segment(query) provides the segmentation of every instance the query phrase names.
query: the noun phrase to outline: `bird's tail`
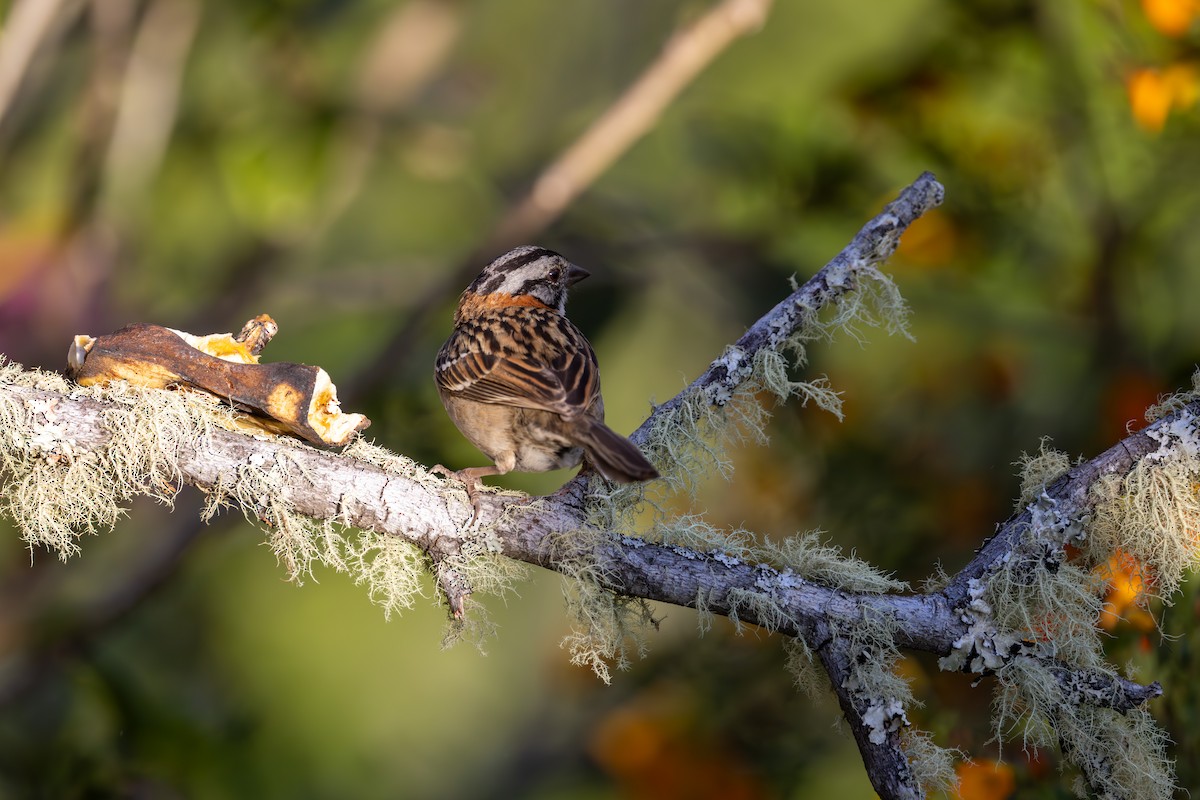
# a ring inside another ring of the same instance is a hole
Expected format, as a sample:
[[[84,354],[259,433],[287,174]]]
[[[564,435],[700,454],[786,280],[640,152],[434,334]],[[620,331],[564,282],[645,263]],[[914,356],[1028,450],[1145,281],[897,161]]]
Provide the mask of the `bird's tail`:
[[[586,418],[587,424],[581,434],[579,443],[585,450],[589,459],[602,476],[611,481],[625,483],[648,480],[659,477],[659,473],[648,461],[642,453],[631,441],[610,429],[603,422],[590,418]]]

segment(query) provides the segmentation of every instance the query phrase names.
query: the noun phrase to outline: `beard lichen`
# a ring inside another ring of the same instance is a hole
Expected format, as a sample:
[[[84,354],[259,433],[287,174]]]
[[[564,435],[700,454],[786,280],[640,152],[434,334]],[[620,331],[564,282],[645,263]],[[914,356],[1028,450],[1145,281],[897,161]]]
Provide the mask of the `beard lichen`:
[[[996,673],[997,687],[993,705],[996,741],[1019,739],[1026,754],[1057,746],[1068,761],[1081,771],[1077,787],[1081,797],[1093,796],[1118,800],[1135,797],[1141,800],[1167,800],[1174,796],[1175,785],[1172,763],[1165,753],[1169,739],[1145,709],[1135,708],[1123,713],[1101,707],[1095,702],[1069,696],[1057,674],[1038,659],[1016,658]]]
[[[795,623],[793,619],[770,593],[737,588],[731,588],[726,594],[727,616],[739,635],[746,631],[740,615],[745,611],[751,612],[756,625],[760,626],[770,633],[775,632],[789,623]]]
[[[0,361],[0,383],[104,402],[105,407],[95,412],[105,437],[102,442],[75,442],[66,431],[58,398],[24,400],[0,392],[0,509],[15,521],[29,547],[46,547],[64,559],[79,552],[79,537],[112,529],[134,496],[146,496],[170,505],[181,487],[180,445],[203,448],[214,428],[238,431],[237,420],[229,406],[194,392],[138,388],[119,381],[106,387],[81,388],[56,375]],[[360,532],[360,539],[347,541],[349,526],[341,519],[317,520],[298,513],[288,500],[286,473],[294,465],[290,449],[304,446],[279,437],[275,456],[252,454],[231,477],[217,480],[207,491],[202,518],[208,520],[225,506],[238,508],[248,520],[265,528],[269,543],[290,578],[298,582],[311,574],[316,562],[340,571],[351,571],[358,582],[369,585],[372,598],[384,605],[385,613],[411,605],[413,595],[421,593],[424,553],[398,538]],[[393,471],[417,475],[414,462],[398,457],[385,458],[381,449],[360,443],[353,450],[357,457]]]
[[[647,632],[656,624],[650,604],[644,599],[619,594],[606,588],[602,566],[594,551],[606,538],[604,533],[569,532],[562,535],[560,542],[570,541],[571,554],[559,561],[566,612],[573,621],[570,633],[561,640],[560,646],[568,650],[571,664],[589,668],[605,685],[612,682],[611,668],[628,669],[631,663],[631,656],[644,657],[647,651]]]
[[[1090,527],[1089,554],[1098,564],[1107,563],[1108,556],[1119,550],[1131,556],[1144,574],[1137,576],[1144,591],[1152,587],[1155,594],[1169,604],[1186,572],[1200,564],[1200,432],[1195,417],[1186,415],[1151,433],[1161,444],[1159,450],[1144,457],[1124,476],[1105,476],[1093,484],[1091,491],[1094,510]]]
[[[935,743],[930,733],[910,726],[900,732],[900,740],[915,781],[927,795],[953,797],[957,796],[959,782],[955,767],[955,763],[966,759],[966,753],[956,748],[945,748]]]
[[[392,614],[412,608],[417,597],[425,595],[422,577],[429,569],[429,558],[420,548],[401,538],[372,531],[361,530],[345,544],[345,560],[357,584],[367,586],[370,599],[382,608],[386,619],[390,619]]]
[[[556,531],[547,538],[561,577],[565,610],[571,621],[571,630],[560,642],[560,646],[568,651],[571,664],[588,668],[605,684],[611,683],[613,668],[624,670],[630,667],[633,657],[643,658],[647,651],[648,631],[657,625],[649,602],[644,599],[623,595],[606,588],[611,582],[601,550],[612,543],[612,531],[632,528],[644,495],[641,485],[611,485],[597,477],[593,480],[591,493],[585,502],[584,525],[577,529]]]
[[[457,550],[434,561],[422,548],[402,538],[370,531],[359,531],[354,539],[346,544],[346,560],[357,584],[367,584],[372,601],[383,608],[385,617],[412,608],[418,596],[426,596],[424,576],[431,573],[440,586],[443,575],[451,573],[475,594],[502,595],[511,590],[513,584],[528,573],[525,564],[499,556],[501,545],[495,535],[495,527],[503,525],[517,514],[536,513],[542,502],[536,499],[530,503],[508,505],[495,525],[460,533]],[[344,457],[372,464],[387,472],[403,476],[441,494],[447,492],[447,482],[422,468],[412,459],[392,452],[360,437],[341,452]],[[467,618],[452,620],[443,640],[444,648],[469,640],[482,650],[483,641],[494,629],[482,605],[475,604]],[[461,496],[465,508],[471,505],[464,488],[451,484],[450,490]],[[504,494],[517,494],[499,487],[484,486],[484,490]],[[445,600],[443,593],[434,593],[439,600]]]
[[[891,615],[863,606],[861,618],[846,630],[837,630],[837,636],[846,641],[846,649],[851,657],[851,672],[843,683],[853,696],[867,703],[875,712],[869,720],[864,716],[864,721],[873,727],[872,740],[880,743],[887,732],[909,727],[905,709],[916,703],[910,685],[894,668],[901,655],[895,642],[896,622]]]
[[[818,698],[829,691],[829,684],[825,673],[821,667],[815,663],[815,654],[802,637],[786,637],[783,641],[783,648],[785,656],[785,667],[793,679],[793,683],[797,690],[814,699]]]
[[[1010,648],[1008,657],[991,665],[998,679],[993,718],[997,740],[1019,737],[1025,750],[1056,745],[1081,772],[1079,785],[1092,795],[1107,798],[1168,798],[1174,791],[1173,766],[1166,756],[1167,737],[1143,707],[1122,713],[1104,706],[1104,698],[1084,697],[1051,664],[1114,678],[1117,673],[1105,662],[1098,622],[1110,557],[1123,551],[1142,573],[1134,582],[1169,604],[1186,572],[1197,565],[1197,532],[1200,528],[1200,435],[1194,415],[1184,414],[1147,432],[1161,447],[1138,460],[1126,475],[1102,475],[1089,489],[1089,512],[1064,516],[1043,488],[1071,465],[1067,456],[1049,451],[1043,440],[1040,455],[1025,459],[1025,491],[1033,518],[1020,543],[987,580],[986,597],[994,623],[1024,648]],[[1193,392],[1167,399],[1150,416],[1179,411],[1197,397]],[[1068,562],[1065,549],[1069,544],[1079,549],[1079,556]]]
[[[877,568],[853,555],[844,555],[840,547],[821,541],[821,531],[809,531],[786,538],[777,543],[769,539],[752,551],[754,559],[792,571],[802,579],[843,590],[864,593],[881,593],[907,590],[908,584],[884,573]]]
[[[824,377],[809,381],[794,381],[788,372],[804,367],[807,341],[830,339],[838,329],[861,341],[860,325],[878,326],[907,336],[907,307],[892,281],[873,267],[844,264],[827,276],[838,296],[829,312],[797,304],[799,328],[748,358],[745,351],[731,346],[715,364],[731,379],[686,392],[668,409],[660,409],[641,444],[664,478],[654,490],[656,499],[674,493],[696,494],[700,477],[716,473],[729,480],[733,468],[726,447],[746,441],[766,444],[765,426],[770,414],[764,398],[781,403],[798,398],[842,418],[841,398]],[[650,521],[642,520],[649,540],[706,554],[724,563],[756,563],[773,566],[782,581],[790,575],[850,591],[878,593],[905,589],[906,585],[836,547],[821,543],[819,532],[804,533],[777,544],[740,529],[720,530],[693,514],[672,518],[660,502],[653,501]],[[576,626],[563,644],[571,649],[573,663],[589,666],[606,683],[611,677],[609,664],[626,667],[630,654],[644,651],[644,629],[653,622],[648,605],[601,588],[596,562],[582,546],[564,570],[568,609],[576,616]],[[858,654],[853,679],[861,696],[875,703],[880,731],[907,725],[903,708],[915,702],[907,683],[895,673],[894,620],[866,619],[845,634]],[[587,520],[603,531],[631,530],[646,493],[641,487],[622,487],[606,493],[592,492]],[[938,748],[927,736],[904,736],[914,776],[931,790],[952,785],[954,752]],[[755,620],[769,629],[795,624],[769,591],[734,590],[725,597],[726,612],[740,630],[739,614],[752,612]],[[788,637],[787,660],[798,686],[812,689],[824,683],[806,642]],[[702,634],[711,622],[712,596],[702,587],[694,601]]]
[[[290,501],[287,477],[289,465],[293,458],[287,449],[278,449],[272,458],[254,454],[245,463],[239,464],[233,479],[219,478],[208,491],[202,517],[207,522],[222,508],[231,506],[241,511],[248,521],[266,525],[270,546],[291,580],[302,583],[305,577],[313,577],[313,562],[321,563],[337,571],[346,571],[347,566],[342,554],[345,543],[341,530],[347,527],[338,521],[329,519],[318,520],[297,512]],[[286,439],[290,447],[301,447]]]
[[[928,793],[951,790],[957,782],[953,764],[963,755],[959,750],[938,746],[929,734],[912,727],[907,715],[907,709],[921,706],[908,682],[895,668],[902,654],[895,642],[896,622],[892,615],[863,606],[861,620],[844,630],[839,628],[835,634],[850,657],[850,672],[842,684],[859,706],[863,706],[862,721],[869,729],[868,739],[877,744],[882,744],[890,733],[897,733],[915,783]],[[808,680],[805,673],[811,666],[811,652],[793,647],[789,651],[789,664],[798,683]]]
[[[728,481],[732,476],[732,466],[727,447],[749,441],[762,445],[768,444],[765,429],[771,413],[762,398],[771,397],[778,405],[798,397],[803,407],[810,403],[842,419],[841,398],[824,376],[808,381],[791,380],[788,368],[801,369],[806,363],[805,341],[825,335],[825,329],[814,326],[784,339],[779,349],[764,347],[750,357],[738,347],[731,345],[715,364],[737,380],[732,386],[724,380],[684,393],[673,408],[659,413],[645,436],[644,449],[660,470],[667,492],[695,496],[698,478],[715,472]]]
[[[1021,509],[1028,505],[1044,492],[1049,485],[1068,471],[1072,465],[1070,457],[1064,452],[1056,450],[1050,446],[1051,437],[1043,437],[1039,442],[1039,450],[1035,455],[1023,451],[1020,458],[1014,465],[1020,468],[1021,483],[1019,495],[1014,508]]]
[[[992,619],[998,628],[1026,645],[1022,650],[1039,652],[1085,669],[1098,669],[1104,662],[1101,642],[1095,626],[1102,606],[1101,592],[1102,582],[1091,572],[1065,563],[1049,571],[1015,556],[990,578],[984,596],[992,611]]]
[[[147,496],[169,504],[179,489],[178,445],[202,437],[213,422],[211,404],[181,394],[161,392],[150,394],[123,384],[105,389],[80,389],[57,375],[37,370],[26,371],[19,365],[0,361],[0,383],[107,402],[110,406],[99,413],[99,421],[109,437],[102,447],[83,446],[71,438],[61,418],[60,399],[49,397],[22,402],[9,395],[0,398],[0,490],[4,512],[15,521],[29,547],[46,547],[64,560],[79,551],[78,537],[111,529],[125,512],[124,506],[133,496]]]
[[[1183,408],[1190,403],[1200,399],[1200,367],[1191,375],[1191,388],[1162,397],[1158,402],[1147,409],[1145,416],[1146,422],[1153,422]]]

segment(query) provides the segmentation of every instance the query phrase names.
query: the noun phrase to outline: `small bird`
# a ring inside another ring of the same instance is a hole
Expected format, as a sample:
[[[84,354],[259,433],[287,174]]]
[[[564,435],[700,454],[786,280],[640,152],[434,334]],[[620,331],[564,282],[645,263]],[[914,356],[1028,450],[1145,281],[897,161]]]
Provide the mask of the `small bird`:
[[[453,331],[436,356],[435,379],[443,406],[462,434],[495,463],[453,472],[439,465],[437,471],[463,479],[475,511],[472,521],[478,516],[480,478],[516,471],[539,472],[576,466],[584,455],[603,477],[623,483],[654,479],[659,474],[632,442],[605,426],[598,365],[593,349],[581,331],[564,316],[568,288],[591,274],[553,251],[537,246],[520,246],[490,262],[464,292],[455,311]]]

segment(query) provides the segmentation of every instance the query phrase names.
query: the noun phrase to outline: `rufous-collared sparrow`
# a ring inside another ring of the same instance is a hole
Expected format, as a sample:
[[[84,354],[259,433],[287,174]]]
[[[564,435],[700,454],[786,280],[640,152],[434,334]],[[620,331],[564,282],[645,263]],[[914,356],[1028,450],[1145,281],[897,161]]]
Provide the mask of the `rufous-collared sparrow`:
[[[454,317],[454,330],[438,353],[435,366],[436,385],[445,409],[463,435],[493,461],[495,465],[467,468],[454,473],[442,467],[437,471],[458,476],[466,485],[477,517],[479,510],[478,491],[481,477],[516,472],[539,472],[576,466],[584,456],[605,479],[624,483],[658,478],[658,473],[634,444],[604,425],[598,363],[588,340],[564,315],[568,288],[590,273],[545,247],[521,246],[489,263],[461,296]]]

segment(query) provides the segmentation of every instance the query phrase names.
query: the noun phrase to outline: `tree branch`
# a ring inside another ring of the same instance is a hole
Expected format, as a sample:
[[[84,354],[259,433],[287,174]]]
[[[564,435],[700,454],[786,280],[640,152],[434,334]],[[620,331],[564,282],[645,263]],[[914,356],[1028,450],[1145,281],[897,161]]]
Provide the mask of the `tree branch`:
[[[471,587],[461,569],[463,553],[483,543],[488,552],[570,574],[585,559],[598,586],[618,595],[697,607],[796,636],[824,667],[858,743],[874,787],[885,798],[921,798],[925,792],[903,746],[904,700],[871,683],[869,666],[886,669],[896,646],[945,655],[949,669],[997,675],[1015,663],[1033,664],[1052,675],[1062,702],[1128,714],[1162,692],[1158,685],[1139,686],[1111,672],[1062,660],[1052,647],[999,627],[984,601],[987,585],[1000,568],[1030,547],[1030,532],[1046,529],[1047,507],[1066,530],[1093,508],[1089,487],[1102,476],[1122,475],[1152,453],[1160,457],[1179,426],[1197,428],[1200,401],[1192,401],[1054,482],[1020,513],[1015,514],[943,590],[919,595],[855,591],[809,579],[790,568],[741,560],[719,549],[706,551],[629,536],[597,526],[589,506],[597,478],[581,473],[553,496],[535,500],[513,493],[487,492],[482,496],[478,530],[462,528],[472,511],[463,491],[404,459],[385,460],[374,453],[351,449],[351,456],[318,450],[287,439],[257,438],[212,426],[173,439],[169,476],[219,497],[236,497],[245,511],[276,527],[287,527],[279,505],[313,519],[333,521],[415,546],[425,553],[456,616],[461,614]],[[765,315],[681,394],[656,408],[632,438],[646,447],[655,426],[668,416],[702,404],[724,408],[753,376],[758,354],[786,349],[818,316],[870,282],[887,281],[874,267],[894,252],[902,232],[924,212],[942,202],[943,188],[925,173],[869,223],[839,255]],[[123,431],[108,415],[125,401],[0,381],[0,413],[8,406],[23,410],[25,430],[18,424],[0,444],[17,450],[39,440],[39,458],[73,460],[114,447]],[[236,495],[229,487],[269,472],[265,489]],[[1059,556],[1070,539],[1069,530],[1054,543],[1034,542]],[[0,447],[0,475],[13,463]]]

